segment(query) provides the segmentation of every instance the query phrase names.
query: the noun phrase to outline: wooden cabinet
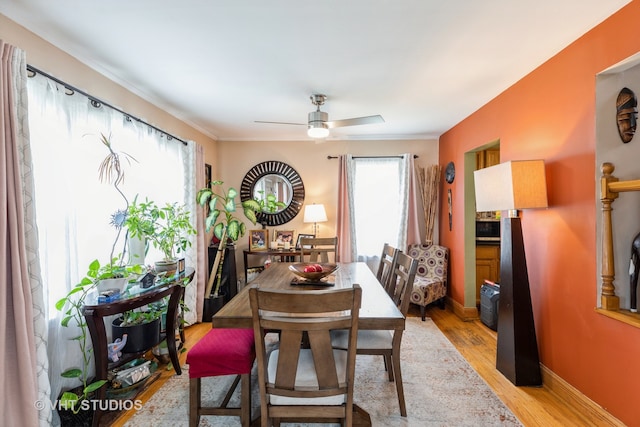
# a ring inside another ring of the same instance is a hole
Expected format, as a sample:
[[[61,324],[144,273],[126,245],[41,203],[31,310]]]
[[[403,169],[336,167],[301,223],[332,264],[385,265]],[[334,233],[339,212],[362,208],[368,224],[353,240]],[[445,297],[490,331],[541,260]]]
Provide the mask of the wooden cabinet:
[[[476,169],[481,169],[499,164],[500,162],[500,152],[499,148],[493,148],[477,152],[476,153]]]
[[[485,280],[496,282],[500,281],[500,245],[476,245],[476,304],[480,305],[480,289]]]

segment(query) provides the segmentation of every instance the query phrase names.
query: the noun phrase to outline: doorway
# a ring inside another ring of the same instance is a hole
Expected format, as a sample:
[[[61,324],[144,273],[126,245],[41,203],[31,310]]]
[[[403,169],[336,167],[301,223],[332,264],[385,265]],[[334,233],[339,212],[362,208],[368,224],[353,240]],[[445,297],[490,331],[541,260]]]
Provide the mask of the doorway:
[[[500,242],[493,239],[476,240],[476,222],[485,228],[493,227],[497,221],[499,230],[499,217],[494,213],[475,213],[475,193],[473,171],[495,165],[500,163],[500,141],[496,140],[465,153],[465,211],[464,215],[465,229],[465,294],[464,301],[465,311],[472,316],[475,307],[475,316],[479,316],[480,296],[480,289],[485,280],[498,283],[500,272]]]

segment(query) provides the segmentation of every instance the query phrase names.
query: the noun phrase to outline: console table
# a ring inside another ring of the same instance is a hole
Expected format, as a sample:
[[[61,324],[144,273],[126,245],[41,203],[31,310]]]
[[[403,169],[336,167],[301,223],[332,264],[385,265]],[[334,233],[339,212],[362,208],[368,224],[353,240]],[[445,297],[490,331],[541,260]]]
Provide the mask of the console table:
[[[177,325],[179,327],[181,340],[184,344],[183,324],[176,325],[179,302],[183,296],[184,280],[188,280],[188,284],[193,278],[196,271],[190,267],[173,282],[152,287],[142,293],[129,297],[123,297],[113,302],[100,304],[88,304],[83,307],[83,313],[92,339],[96,374],[95,380],[107,380],[108,371],[124,364],[142,355],[149,349],[136,353],[124,353],[117,362],[110,362],[108,358],[107,339],[104,317],[113,315],[144,306],[160,300],[165,297],[169,296],[166,321],[166,333],[160,336],[157,344],[166,338],[171,332],[175,333]],[[175,339],[167,339],[167,346],[172,364],[177,374],[181,375],[181,369],[177,353]],[[106,396],[106,386],[102,386],[97,392],[97,399],[104,400]],[[93,425],[98,426],[101,413],[98,407],[93,418]]]

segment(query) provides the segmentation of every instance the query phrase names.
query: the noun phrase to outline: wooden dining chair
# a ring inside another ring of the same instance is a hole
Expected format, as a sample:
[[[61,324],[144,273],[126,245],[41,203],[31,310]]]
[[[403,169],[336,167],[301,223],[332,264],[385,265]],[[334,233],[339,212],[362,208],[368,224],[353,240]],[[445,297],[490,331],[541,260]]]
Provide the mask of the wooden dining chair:
[[[359,330],[357,344],[357,354],[370,355],[383,355],[385,368],[388,372],[389,381],[395,381],[396,388],[401,416],[407,416],[402,379],[400,360],[400,349],[403,330]],[[416,273],[418,261],[401,252],[398,252],[395,267],[393,271],[391,280],[395,285],[391,297],[402,314],[406,317],[410,302],[410,297]],[[344,349],[348,344],[347,335],[340,331],[332,331],[332,341],[334,348]]]
[[[330,262],[329,254],[333,253],[333,261],[337,260],[337,253],[338,237],[332,237],[328,238],[300,238],[300,262],[319,262],[326,263]]]
[[[378,280],[391,297],[391,282],[392,272],[394,268],[399,250],[386,243],[385,242],[381,255],[376,276]]]
[[[242,427],[249,427],[251,422],[251,370],[255,359],[254,336],[252,329],[233,329],[213,328],[187,352],[186,362],[189,366],[189,427],[197,427],[201,416],[210,415],[239,416]],[[201,388],[202,378],[224,376],[235,375],[235,379],[229,388],[222,402],[216,406],[203,406]],[[229,402],[239,383],[240,383],[240,406],[230,407]]]
[[[259,284],[248,288],[253,321],[260,392],[261,426],[280,425],[281,418],[293,421],[302,420],[309,422],[343,422],[347,426],[352,426],[356,344],[361,296],[361,287],[355,283],[352,288],[324,290],[301,290],[289,291],[260,289]],[[334,329],[344,329],[347,342],[345,349],[333,349],[329,332]],[[266,332],[280,330],[279,348],[267,354],[265,339]]]

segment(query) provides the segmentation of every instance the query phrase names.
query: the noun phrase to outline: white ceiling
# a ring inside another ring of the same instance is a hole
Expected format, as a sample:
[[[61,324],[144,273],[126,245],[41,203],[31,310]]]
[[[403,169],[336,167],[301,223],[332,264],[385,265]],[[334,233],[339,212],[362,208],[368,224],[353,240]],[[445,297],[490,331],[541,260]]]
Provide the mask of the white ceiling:
[[[280,0],[263,1],[239,0],[135,0],[84,1],[78,0],[0,0],[0,12],[125,87],[213,137],[222,140],[306,140],[306,126],[259,124],[254,120],[306,123],[308,112],[315,110],[309,98],[314,92],[328,95],[322,110],[328,112],[330,120],[381,114],[386,123],[332,129],[330,139],[409,139],[436,138],[630,1],[626,0]]]

